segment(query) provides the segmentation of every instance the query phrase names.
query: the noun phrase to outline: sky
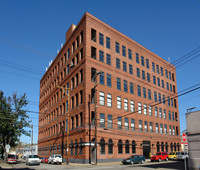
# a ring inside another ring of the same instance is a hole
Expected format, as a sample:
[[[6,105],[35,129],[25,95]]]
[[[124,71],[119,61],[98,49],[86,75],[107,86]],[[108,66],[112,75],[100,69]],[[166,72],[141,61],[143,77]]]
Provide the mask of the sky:
[[[61,43],[65,43],[65,34],[71,24],[77,24],[86,11],[90,13],[107,24],[134,40],[143,46],[171,63],[191,52],[200,46],[200,24],[199,20],[200,16],[200,1],[196,0],[150,0],[125,0],[121,1],[117,0],[78,0],[74,1],[60,0],[0,0],[0,88],[5,94],[5,96],[11,96],[14,92],[20,96],[26,93],[29,103],[26,109],[32,111],[39,112],[39,93],[40,81],[49,62],[55,58],[57,54],[57,49],[61,49]],[[200,83],[200,57],[200,52],[196,51],[194,55],[188,56],[180,63],[175,64],[176,68],[177,86],[179,92]],[[186,129],[186,125],[185,114],[188,108],[196,107],[196,110],[200,110],[200,90],[196,90],[185,95],[179,97],[179,106],[180,124],[181,132]],[[37,143],[38,137],[38,113],[28,113],[32,121],[34,134],[34,143]],[[23,136],[21,138],[22,142],[30,143],[32,138]]]

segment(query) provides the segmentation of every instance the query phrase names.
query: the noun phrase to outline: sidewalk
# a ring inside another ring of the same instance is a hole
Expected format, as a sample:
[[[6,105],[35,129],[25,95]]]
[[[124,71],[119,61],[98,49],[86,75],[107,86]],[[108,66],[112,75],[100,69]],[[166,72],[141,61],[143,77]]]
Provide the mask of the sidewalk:
[[[8,164],[1,160],[0,161],[0,169],[12,169],[12,167]]]

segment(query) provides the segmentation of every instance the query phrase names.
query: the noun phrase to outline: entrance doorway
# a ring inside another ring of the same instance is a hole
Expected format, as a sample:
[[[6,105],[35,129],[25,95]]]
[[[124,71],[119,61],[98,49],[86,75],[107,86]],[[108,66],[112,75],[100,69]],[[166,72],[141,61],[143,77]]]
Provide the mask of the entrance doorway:
[[[150,157],[149,153],[151,152],[151,148],[150,145],[151,147],[151,142],[149,141],[143,141],[143,156],[148,159],[149,157],[150,159],[149,155]]]

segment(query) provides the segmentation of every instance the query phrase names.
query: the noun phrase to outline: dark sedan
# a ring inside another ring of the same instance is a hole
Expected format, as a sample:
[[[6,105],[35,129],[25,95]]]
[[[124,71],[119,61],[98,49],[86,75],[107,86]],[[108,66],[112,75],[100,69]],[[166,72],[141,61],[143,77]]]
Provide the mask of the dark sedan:
[[[129,164],[142,163],[142,165],[145,161],[145,157],[140,155],[133,155],[129,156],[126,160],[125,158],[122,162],[124,164]]]

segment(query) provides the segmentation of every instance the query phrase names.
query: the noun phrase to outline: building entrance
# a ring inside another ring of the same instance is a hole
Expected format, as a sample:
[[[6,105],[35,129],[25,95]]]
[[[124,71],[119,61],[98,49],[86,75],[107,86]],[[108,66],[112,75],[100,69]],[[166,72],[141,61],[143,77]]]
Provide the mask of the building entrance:
[[[149,141],[143,141],[143,156],[146,158],[150,158],[149,155],[150,157],[151,147],[151,142]]]

